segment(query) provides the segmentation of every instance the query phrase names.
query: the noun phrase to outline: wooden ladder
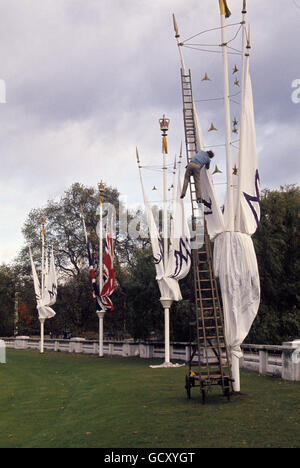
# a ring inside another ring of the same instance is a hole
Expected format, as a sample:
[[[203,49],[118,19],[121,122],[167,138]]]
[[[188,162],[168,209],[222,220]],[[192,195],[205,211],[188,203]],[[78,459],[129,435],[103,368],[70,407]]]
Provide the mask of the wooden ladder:
[[[192,265],[194,281],[194,306],[196,319],[189,324],[196,329],[196,342],[190,342],[189,373],[186,377],[186,387],[188,398],[191,398],[191,388],[199,386],[204,404],[206,397],[206,391],[210,389],[212,385],[220,385],[224,394],[229,400],[232,388],[231,364],[225,338],[223,316],[217,282],[214,274],[210,241],[205,220],[204,221],[204,237],[202,247],[193,250],[192,259]],[[182,93],[183,99],[183,111],[187,158],[188,164],[198,150],[197,145],[191,75],[190,70],[187,75],[181,70]],[[190,180],[190,189],[192,212],[192,226],[195,231],[199,210],[193,176]]]

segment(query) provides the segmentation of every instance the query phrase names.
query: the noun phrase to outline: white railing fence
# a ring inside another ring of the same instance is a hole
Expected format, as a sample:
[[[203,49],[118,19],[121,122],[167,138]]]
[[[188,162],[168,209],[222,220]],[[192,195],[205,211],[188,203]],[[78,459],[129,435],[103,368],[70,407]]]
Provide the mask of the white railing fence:
[[[280,346],[266,345],[258,345],[246,344],[242,345],[243,357],[240,361],[240,367],[256,371],[262,374],[277,376],[289,381],[300,381],[300,340],[284,343]],[[144,341],[138,342],[128,341],[104,341],[104,354],[109,356],[136,357],[152,359],[153,358],[164,359],[164,355],[165,351],[163,342],[148,342]],[[45,339],[44,346],[45,351],[91,354],[99,355],[99,349],[98,342],[81,338],[73,338],[69,340],[59,339]],[[13,337],[11,338],[1,338],[5,342],[6,348],[39,350],[41,341],[37,338],[23,337]],[[175,342],[171,344],[170,356],[173,361],[188,362],[190,350],[188,343],[180,342]]]

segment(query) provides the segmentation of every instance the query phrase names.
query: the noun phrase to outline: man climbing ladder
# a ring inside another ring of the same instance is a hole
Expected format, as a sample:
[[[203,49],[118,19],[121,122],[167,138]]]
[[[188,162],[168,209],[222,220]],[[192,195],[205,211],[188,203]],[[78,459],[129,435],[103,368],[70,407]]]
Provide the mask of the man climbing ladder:
[[[193,176],[195,184],[197,203],[201,203],[202,199],[201,194],[200,172],[203,167],[209,170],[211,160],[214,156],[214,153],[211,151],[204,151],[200,150],[191,160],[186,169],[185,177],[181,195],[181,199],[185,197],[187,189],[191,176]]]

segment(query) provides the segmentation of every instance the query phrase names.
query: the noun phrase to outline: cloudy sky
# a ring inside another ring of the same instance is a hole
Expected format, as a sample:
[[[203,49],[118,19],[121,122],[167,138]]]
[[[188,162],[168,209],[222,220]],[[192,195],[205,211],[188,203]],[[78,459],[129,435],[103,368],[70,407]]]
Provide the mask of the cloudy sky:
[[[183,135],[179,57],[173,31],[172,12],[176,15],[182,41],[200,32],[220,26],[218,0],[0,0],[0,78],[6,85],[6,104],[0,104],[0,155],[1,159],[0,182],[0,262],[10,262],[23,244],[21,228],[30,209],[44,206],[48,199],[58,199],[74,181],[93,187],[102,179],[107,184],[117,188],[129,205],[142,202],[135,158],[135,147],[138,146],[143,164],[155,166],[161,164],[161,143],[158,119],[164,114],[170,118],[169,145],[170,161],[178,152]],[[300,27],[300,0],[248,0],[248,20],[251,25],[251,69],[255,106],[260,170],[262,187],[277,188],[281,185],[299,182],[300,168],[299,158],[300,138],[299,126],[300,104],[296,102],[300,96]],[[215,146],[216,162],[224,171],[215,182],[221,194],[225,177],[222,101],[201,101],[222,96],[222,64],[219,50],[220,30],[198,36],[187,44],[198,42],[203,49],[217,51],[209,53],[184,47],[186,66],[192,70],[194,96],[198,103],[202,128],[207,145]],[[241,19],[242,0],[227,0],[232,13],[227,30],[228,38],[234,37]],[[146,188],[150,191],[154,183],[160,188],[160,172],[144,170]],[[233,53],[230,57],[230,70],[240,63],[240,56]],[[238,95],[232,105],[232,116],[238,117]],[[231,94],[239,91],[230,75]],[[206,132],[213,121],[219,132]],[[212,78],[212,82],[201,82],[205,72]],[[239,36],[230,44],[238,51]],[[298,85],[299,93],[291,84]]]

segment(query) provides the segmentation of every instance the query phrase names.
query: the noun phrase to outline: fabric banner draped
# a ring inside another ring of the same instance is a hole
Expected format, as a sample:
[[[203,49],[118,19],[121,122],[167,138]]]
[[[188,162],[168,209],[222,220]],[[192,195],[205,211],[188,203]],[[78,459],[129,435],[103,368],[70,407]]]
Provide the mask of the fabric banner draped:
[[[234,182],[238,188],[235,197],[235,219],[240,219],[239,225],[235,227],[235,232],[223,232],[216,237],[214,247],[214,266],[215,274],[219,276],[223,302],[226,340],[231,351],[237,358],[242,356],[240,346],[248,334],[258,311],[260,300],[260,285],[259,274],[256,256],[251,236],[256,230],[260,217],[260,199],[254,116],[252,92],[249,69],[247,69],[244,112],[241,118],[241,144],[239,162]],[[240,209],[240,217],[236,215]]]
[[[54,258],[53,249],[52,250],[50,260],[50,267],[48,271],[48,262],[47,264],[45,274],[44,289],[42,292],[39,280],[33,260],[31,249],[29,249],[32,272],[35,292],[37,303],[37,308],[40,319],[48,319],[53,318],[56,314],[50,306],[52,306],[56,303],[57,295],[57,278],[56,274]]]
[[[214,250],[214,268],[215,274],[219,277],[222,294],[226,340],[231,352],[237,357],[242,357],[240,346],[248,334],[257,313],[260,301],[260,286],[257,261],[252,239],[248,234],[237,232],[224,232],[215,239]]]
[[[179,170],[178,177],[177,187],[174,187],[170,241],[170,248],[169,248],[167,265],[164,267],[164,260],[163,245],[151,208],[150,204],[146,195],[141,175],[141,183],[147,220],[150,236],[156,272],[156,277],[162,298],[168,298],[177,301],[182,300],[182,297],[179,284],[179,280],[183,279],[189,272],[191,265],[191,256],[190,233],[187,221],[185,217],[184,202],[180,199],[181,185],[180,171]]]
[[[219,276],[223,303],[226,340],[230,349],[237,357],[241,356],[240,346],[248,334],[254,319],[256,317],[260,301],[260,288],[259,275],[256,256],[251,236],[256,231],[260,218],[260,195],[253,100],[249,67],[247,67],[245,84],[244,111],[241,117],[241,147],[236,161],[237,171],[233,178],[235,191],[234,196],[234,206],[235,220],[239,219],[238,226],[236,221],[235,232],[225,232],[226,203],[225,199],[225,214],[222,213],[213,185],[210,170],[201,170],[201,180],[202,200],[208,233],[211,239],[215,239],[214,246],[214,268],[216,276]],[[205,145],[195,105],[194,106],[194,114],[197,150],[205,150]]]

